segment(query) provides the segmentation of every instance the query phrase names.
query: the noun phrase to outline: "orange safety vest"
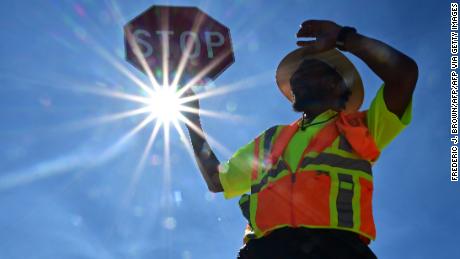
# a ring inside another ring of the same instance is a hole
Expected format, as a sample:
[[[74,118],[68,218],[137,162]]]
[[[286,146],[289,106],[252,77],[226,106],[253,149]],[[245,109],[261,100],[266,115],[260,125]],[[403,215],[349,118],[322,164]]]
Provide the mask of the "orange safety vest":
[[[326,228],[348,230],[357,233],[369,243],[369,239],[375,240],[376,233],[372,213],[372,198],[373,186],[371,165],[378,157],[380,153],[366,125],[366,112],[357,112],[349,115],[339,111],[338,118],[332,120],[313,137],[304,151],[296,168],[291,168],[281,156],[289,141],[298,129],[298,121],[287,126],[276,126],[268,130],[262,135],[255,139],[254,160],[251,176],[251,193],[243,195],[239,201],[240,207],[248,222],[245,235],[244,242],[252,238],[259,238],[280,227],[297,227]],[[273,139],[278,127],[282,127],[277,138]]]

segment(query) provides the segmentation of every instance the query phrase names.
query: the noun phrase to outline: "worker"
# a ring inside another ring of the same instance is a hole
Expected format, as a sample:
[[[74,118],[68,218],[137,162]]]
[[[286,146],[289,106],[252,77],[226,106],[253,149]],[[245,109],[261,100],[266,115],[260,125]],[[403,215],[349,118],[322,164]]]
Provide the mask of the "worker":
[[[205,135],[188,128],[197,162],[209,190],[214,193],[223,192],[225,198],[240,197],[239,204],[243,215],[248,221],[244,236],[244,243],[237,256],[241,259],[293,259],[302,258],[341,259],[377,258],[369,247],[369,242],[377,237],[372,211],[373,180],[372,167],[384,148],[411,122],[412,96],[418,76],[418,68],[413,59],[384,43],[361,34],[354,27],[340,26],[333,21],[319,20],[308,20],[302,23],[297,34],[299,47],[287,55],[279,64],[276,74],[276,82],[283,95],[291,102],[294,111],[300,113],[299,119],[288,125],[278,125],[269,128],[240,149],[226,163],[220,163],[208,143]],[[364,95],[363,85],[359,74],[354,66],[342,52],[351,53],[363,61],[383,82],[367,110],[360,110]],[[187,113],[187,117],[202,131],[199,114]],[[199,101],[188,104],[199,110]],[[387,177],[397,177],[394,172],[385,172]]]

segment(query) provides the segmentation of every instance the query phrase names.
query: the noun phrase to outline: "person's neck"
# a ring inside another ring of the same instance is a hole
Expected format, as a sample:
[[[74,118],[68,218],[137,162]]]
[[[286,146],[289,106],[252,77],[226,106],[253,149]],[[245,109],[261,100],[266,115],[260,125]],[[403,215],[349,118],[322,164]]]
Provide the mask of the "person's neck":
[[[330,109],[331,108],[323,108],[325,109],[312,110],[308,110],[304,111],[304,114],[306,114],[306,118],[308,123],[312,122],[317,116]]]

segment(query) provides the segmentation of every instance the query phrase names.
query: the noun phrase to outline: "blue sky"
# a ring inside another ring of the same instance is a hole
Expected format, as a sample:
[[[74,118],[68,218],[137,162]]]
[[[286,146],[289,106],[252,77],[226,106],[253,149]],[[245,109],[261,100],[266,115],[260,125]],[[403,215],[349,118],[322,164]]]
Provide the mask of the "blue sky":
[[[236,62],[209,86],[215,88],[238,82],[247,87],[242,90],[203,100],[200,105],[206,109],[243,116],[241,121],[203,117],[202,122],[205,131],[226,147],[227,152],[215,150],[220,160],[226,160],[235,151],[271,125],[289,123],[298,117],[276,88],[274,74],[278,61],[295,46],[295,34],[300,23],[307,19],[330,19],[342,25],[354,26],[364,35],[384,41],[415,59],[419,66],[420,76],[413,99],[413,119],[411,124],[384,152],[374,169],[375,180],[374,213],[377,226],[377,240],[370,246],[380,258],[459,258],[459,204],[460,186],[449,181],[449,1],[275,1],[249,0],[189,1],[69,1],[7,1],[0,2],[0,145],[0,258],[198,258],[203,259],[234,258],[240,245],[245,223],[237,205],[237,199],[224,200],[221,194],[211,195],[175,130],[171,134],[171,175],[164,172],[163,136],[160,132],[134,191],[129,187],[153,125],[149,125],[127,141],[119,143],[119,139],[142,120],[142,116],[98,124],[87,122],[93,118],[135,108],[133,103],[93,94],[90,89],[112,89],[134,94],[140,93],[135,84],[117,70],[96,50],[100,47],[143,81],[148,79],[123,60],[123,20],[129,20],[154,4],[190,5],[197,6],[230,28],[235,49]],[[357,58],[349,56],[361,73],[366,88],[364,108],[368,106],[382,82]]]

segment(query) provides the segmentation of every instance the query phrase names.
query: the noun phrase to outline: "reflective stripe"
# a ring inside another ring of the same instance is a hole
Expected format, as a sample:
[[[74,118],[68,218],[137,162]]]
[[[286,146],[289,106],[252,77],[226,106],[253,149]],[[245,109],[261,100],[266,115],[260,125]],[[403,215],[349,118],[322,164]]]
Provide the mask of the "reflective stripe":
[[[243,194],[240,199],[239,201],[239,205],[243,215],[247,220],[249,225],[249,226],[253,227],[251,226],[250,215],[250,196],[247,194]]]
[[[298,121],[296,121],[287,126],[281,126],[280,132],[276,139],[275,143],[273,145],[272,149],[270,153],[269,160],[271,164],[275,164],[281,156],[286,147],[291,139],[297,131],[298,127]]]
[[[353,151],[353,150],[350,144],[345,137],[346,136],[340,135],[339,136],[339,149],[340,149],[347,152],[352,153]]]
[[[301,168],[305,167],[309,165],[318,165],[322,164],[346,169],[355,170],[359,170],[364,172],[372,176],[372,170],[371,165],[367,160],[347,158],[338,155],[327,153],[320,153],[317,157],[311,158],[313,157],[305,157],[301,164]]]
[[[264,152],[265,157],[269,154],[270,148],[271,150],[273,136],[275,135],[277,128],[277,126],[274,126],[267,130],[264,135]]]
[[[339,172],[338,176],[339,182],[339,186],[337,198],[336,203],[338,219],[338,226],[344,227],[348,227],[353,228],[353,212],[352,201],[354,192],[354,188],[353,179],[351,175],[345,174],[340,174]]]
[[[276,166],[276,167],[271,168],[263,177],[260,182],[252,185],[251,188],[251,192],[252,194],[257,193],[268,183],[269,176],[271,178],[276,178],[279,174],[280,173],[285,170],[288,170],[288,167],[285,161],[281,159],[280,159]]]
[[[254,147],[254,158],[252,162],[252,166],[253,166],[252,170],[251,177],[252,180],[256,180],[258,177],[258,172],[259,168],[258,164],[259,154],[259,146],[260,138],[256,138],[255,140]]]
[[[274,126],[269,129],[264,133],[263,154],[263,166],[267,169],[271,167],[271,162],[270,157],[272,146],[272,141],[277,129],[277,126]]]

